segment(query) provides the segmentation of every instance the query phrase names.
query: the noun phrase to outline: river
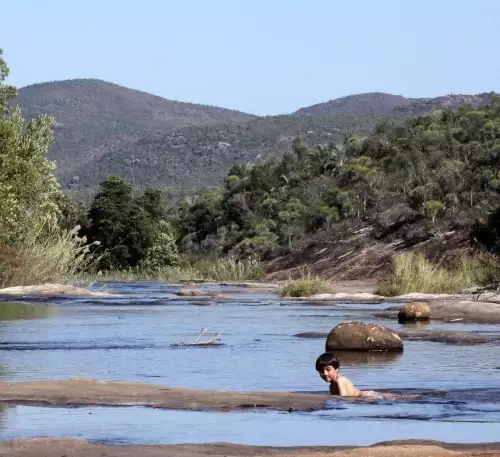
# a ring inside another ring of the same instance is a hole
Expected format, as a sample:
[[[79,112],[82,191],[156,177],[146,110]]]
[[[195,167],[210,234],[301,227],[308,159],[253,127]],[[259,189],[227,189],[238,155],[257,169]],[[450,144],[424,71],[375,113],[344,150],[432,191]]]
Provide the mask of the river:
[[[326,392],[328,387],[314,371],[315,358],[324,350],[324,339],[297,338],[296,334],[306,332],[327,332],[345,319],[383,324],[397,330],[401,326],[395,321],[374,317],[371,312],[386,308],[389,304],[322,304],[282,300],[270,292],[234,293],[231,299],[211,300],[210,304],[197,300],[175,299],[180,284],[153,282],[109,282],[104,285],[107,291],[123,294],[121,298],[72,297],[3,299],[0,303],[0,381],[19,381],[41,379],[65,379],[76,377],[129,381],[204,389]],[[227,441],[235,443],[261,445],[362,445],[388,440],[414,438],[461,442],[497,441],[500,427],[500,365],[498,344],[456,345],[422,341],[406,341],[403,354],[345,354],[340,357],[343,373],[362,389],[426,394],[420,399],[412,401],[379,401],[372,403],[356,403],[332,399],[327,409],[313,412],[281,413],[268,411],[222,412],[175,411],[140,407],[67,407],[4,406],[0,412],[0,439],[45,436],[84,438],[94,442],[113,443],[195,443]],[[500,334],[500,325],[444,323],[432,321],[429,328]],[[222,333],[221,345],[208,347],[184,347],[181,343],[194,341],[201,328]],[[221,286],[195,286],[200,289]]]

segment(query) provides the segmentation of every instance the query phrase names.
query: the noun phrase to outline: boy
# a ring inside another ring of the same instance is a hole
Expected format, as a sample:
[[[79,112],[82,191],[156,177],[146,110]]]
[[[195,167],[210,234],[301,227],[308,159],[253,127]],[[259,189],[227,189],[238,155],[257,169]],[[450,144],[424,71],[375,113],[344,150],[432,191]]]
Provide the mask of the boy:
[[[340,374],[340,363],[336,356],[332,353],[327,352],[320,355],[316,362],[316,369],[323,380],[330,383],[330,393],[333,395],[352,397],[368,397],[382,399],[396,399],[402,397],[392,394],[383,394],[379,392],[371,391],[361,391],[355,387],[349,379],[341,375]]]

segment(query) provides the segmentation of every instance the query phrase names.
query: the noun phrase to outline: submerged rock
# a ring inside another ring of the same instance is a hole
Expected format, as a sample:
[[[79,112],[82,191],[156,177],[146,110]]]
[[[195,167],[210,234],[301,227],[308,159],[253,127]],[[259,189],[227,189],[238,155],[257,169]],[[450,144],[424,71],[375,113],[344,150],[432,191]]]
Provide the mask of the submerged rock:
[[[399,311],[398,316],[398,322],[402,323],[410,321],[426,321],[430,319],[430,307],[428,303],[424,302],[413,302],[407,304]]]
[[[331,352],[341,350],[368,351],[403,351],[403,342],[398,334],[386,327],[374,324],[363,323],[363,322],[352,321],[350,322],[343,322],[336,327],[328,334],[325,347],[327,352]]]
[[[302,332],[293,335],[294,337],[310,339],[322,339],[327,337],[329,333],[319,332]]]
[[[204,291],[196,289],[182,289],[176,293],[176,295],[181,296],[208,296],[213,295],[212,293],[208,291]]]

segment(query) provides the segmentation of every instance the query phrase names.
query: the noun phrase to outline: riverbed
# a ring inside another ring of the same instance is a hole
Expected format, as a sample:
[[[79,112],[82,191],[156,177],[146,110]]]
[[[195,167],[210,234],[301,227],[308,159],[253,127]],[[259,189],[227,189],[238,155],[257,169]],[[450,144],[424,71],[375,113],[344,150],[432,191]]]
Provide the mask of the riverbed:
[[[79,377],[201,389],[315,393],[327,393],[327,387],[314,370],[315,359],[324,350],[325,338],[297,338],[297,334],[308,332],[325,333],[346,319],[378,323],[396,330],[405,328],[394,320],[373,315],[395,304],[317,303],[281,299],[271,290],[252,291],[242,287],[198,284],[196,289],[210,289],[222,296],[207,299],[179,297],[175,295],[184,285],[172,283],[110,282],[93,286],[121,294],[116,297],[5,297],[0,305],[0,381],[58,380]],[[406,341],[403,354],[342,354],[342,372],[362,389],[424,394],[419,400],[356,403],[335,399],[324,409],[310,412],[244,411],[217,412],[181,411],[143,407],[46,407],[27,405],[5,405],[0,414],[0,439],[51,436],[88,439],[92,442],[116,444],[135,443],[147,444],[200,443],[224,441],[243,444],[283,446],[302,445],[367,445],[382,441],[409,438],[461,442],[497,441],[500,427],[500,367],[498,341],[479,345],[461,345],[424,341]],[[500,325],[432,321],[425,327],[500,336]],[[196,340],[201,328],[221,334],[219,346],[183,346]]]

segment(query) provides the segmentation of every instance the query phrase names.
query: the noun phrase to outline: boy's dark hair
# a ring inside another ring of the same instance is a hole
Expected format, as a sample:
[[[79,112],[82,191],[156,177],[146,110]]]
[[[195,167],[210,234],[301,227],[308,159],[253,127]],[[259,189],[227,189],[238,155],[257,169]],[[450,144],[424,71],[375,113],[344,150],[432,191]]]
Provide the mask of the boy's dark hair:
[[[333,366],[333,368],[337,369],[340,367],[340,363],[337,357],[331,352],[325,352],[318,357],[316,361],[316,369],[319,373],[323,372],[324,368],[329,365]]]

